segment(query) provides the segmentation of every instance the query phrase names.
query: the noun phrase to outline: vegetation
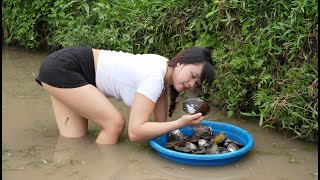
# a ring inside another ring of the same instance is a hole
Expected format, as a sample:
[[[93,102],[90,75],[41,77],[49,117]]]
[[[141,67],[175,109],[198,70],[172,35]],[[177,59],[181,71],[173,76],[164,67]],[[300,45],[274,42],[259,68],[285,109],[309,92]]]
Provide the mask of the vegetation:
[[[30,2],[19,0],[4,0],[2,4],[2,27],[3,43],[37,50],[45,48],[51,51],[65,46],[78,45],[87,45],[97,48],[111,49],[137,53],[158,53],[169,58],[182,49],[196,45],[205,46],[212,49],[216,72],[216,79],[213,86],[208,90],[208,98],[216,105],[226,110],[227,116],[255,116],[260,119],[259,124],[266,127],[277,128],[291,131],[298,137],[311,141],[318,141],[318,2],[314,0],[268,0],[264,1],[248,0],[210,1],[170,0],[166,1],[130,0],[117,1],[111,0],[74,0],[70,1],[58,0],[35,0]]]

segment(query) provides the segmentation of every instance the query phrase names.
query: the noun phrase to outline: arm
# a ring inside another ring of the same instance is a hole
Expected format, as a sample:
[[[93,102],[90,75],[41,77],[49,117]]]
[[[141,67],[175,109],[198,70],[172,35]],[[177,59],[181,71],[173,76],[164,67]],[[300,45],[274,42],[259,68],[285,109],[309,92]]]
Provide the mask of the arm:
[[[192,125],[200,123],[204,118],[204,116],[201,116],[201,112],[194,115],[184,115],[180,118],[174,121],[164,122],[149,122],[150,116],[155,108],[155,104],[148,98],[140,93],[136,93],[131,109],[129,117],[128,130],[128,134],[131,141],[141,141],[148,140],[154,138],[171,131],[188,125]]]
[[[168,109],[168,105],[167,90],[165,90],[163,94],[159,97],[157,103],[156,101],[155,107],[153,112],[154,116],[156,122],[166,122],[167,120]]]

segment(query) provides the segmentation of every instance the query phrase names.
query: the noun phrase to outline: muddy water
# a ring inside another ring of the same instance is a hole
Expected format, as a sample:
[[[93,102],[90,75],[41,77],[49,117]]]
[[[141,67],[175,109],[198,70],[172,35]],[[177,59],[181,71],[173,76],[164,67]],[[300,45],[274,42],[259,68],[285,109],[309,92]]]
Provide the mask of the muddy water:
[[[254,148],[238,162],[222,166],[200,167],[173,162],[161,157],[146,143],[133,143],[128,140],[126,132],[122,136],[119,144],[99,146],[94,143],[95,137],[99,129],[98,125],[89,123],[89,135],[84,138],[68,139],[60,137],[54,117],[49,96],[34,80],[41,62],[48,53],[34,53],[12,48],[2,48],[2,55],[2,175],[3,179],[75,179],[79,180],[90,179],[118,179],[123,180],[130,179],[156,179],[161,180],[170,179],[179,180],[204,179],[245,180],[264,179],[268,180],[275,179],[306,180],[318,178],[318,149],[317,144],[305,142],[297,139],[292,139],[279,132],[258,127],[258,122],[254,120],[235,119],[227,118],[222,112],[214,108],[212,113],[207,115],[207,119],[215,120],[232,124],[239,126],[247,130],[253,135],[255,142]],[[130,110],[122,102],[114,102],[127,119]],[[176,114],[172,119],[183,114],[181,104],[178,104]]]

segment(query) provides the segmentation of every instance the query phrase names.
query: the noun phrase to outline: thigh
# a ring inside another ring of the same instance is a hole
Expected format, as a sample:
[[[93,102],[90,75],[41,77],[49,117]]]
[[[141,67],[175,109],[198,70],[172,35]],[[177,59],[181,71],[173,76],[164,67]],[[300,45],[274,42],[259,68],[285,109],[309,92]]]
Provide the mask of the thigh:
[[[122,115],[116,107],[93,85],[89,84],[76,88],[58,88],[54,87],[42,82],[44,89],[49,92],[52,96],[71,110],[77,115],[93,121],[101,126],[106,129],[112,128],[112,125],[115,120],[121,119]],[[62,121],[64,123],[66,119]]]
[[[62,136],[69,137],[82,137],[86,135],[87,134],[88,126],[88,120],[74,112],[74,111],[64,104],[52,96],[51,96],[53,111],[54,109],[54,113],[59,130],[59,131]]]

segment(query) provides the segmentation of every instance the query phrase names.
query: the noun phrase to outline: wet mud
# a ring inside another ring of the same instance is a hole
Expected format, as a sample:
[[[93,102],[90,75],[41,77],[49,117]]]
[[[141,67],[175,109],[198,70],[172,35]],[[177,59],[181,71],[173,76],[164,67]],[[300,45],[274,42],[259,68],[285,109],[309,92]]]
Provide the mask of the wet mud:
[[[318,179],[318,148],[317,144],[296,139],[274,130],[259,127],[257,120],[249,120],[234,118],[228,118],[224,113],[213,107],[205,119],[234,124],[247,130],[254,136],[255,146],[239,161],[228,165],[201,167],[177,163],[163,158],[156,153],[147,143],[133,143],[128,140],[127,130],[122,136],[118,145],[97,145],[94,141],[99,129],[97,125],[89,121],[89,136],[82,138],[65,138],[60,136],[54,117],[49,96],[34,80],[41,62],[49,53],[36,53],[8,47],[2,49],[2,175],[3,179],[75,179],[79,180],[92,179],[128,179],[133,180],[138,179],[169,180],[188,180],[195,179],[199,180],[214,179],[232,180],[279,179],[298,180],[305,179],[309,180]],[[128,120],[130,109],[120,102],[112,100]],[[180,97],[176,111],[171,120],[179,117],[185,113],[182,108],[182,100]]]

